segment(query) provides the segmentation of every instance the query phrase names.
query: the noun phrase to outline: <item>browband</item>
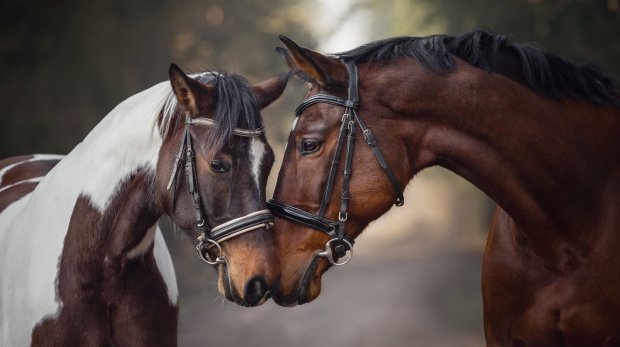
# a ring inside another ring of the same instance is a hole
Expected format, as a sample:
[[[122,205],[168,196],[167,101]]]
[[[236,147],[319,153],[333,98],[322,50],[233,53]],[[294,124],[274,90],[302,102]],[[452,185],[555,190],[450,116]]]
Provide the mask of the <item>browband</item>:
[[[336,96],[325,94],[315,94],[302,102],[295,110],[295,116],[300,116],[302,112],[312,105],[319,103],[326,103],[339,106],[343,106],[349,108],[358,109],[358,101],[346,100]]]
[[[234,128],[233,133],[235,135],[245,137],[257,137],[261,136],[264,132],[264,128],[261,127],[257,129],[251,130],[248,129]],[[200,125],[205,125],[215,127],[218,125],[212,119],[206,118],[195,118],[197,119],[188,118],[185,123],[191,125],[195,124]]]

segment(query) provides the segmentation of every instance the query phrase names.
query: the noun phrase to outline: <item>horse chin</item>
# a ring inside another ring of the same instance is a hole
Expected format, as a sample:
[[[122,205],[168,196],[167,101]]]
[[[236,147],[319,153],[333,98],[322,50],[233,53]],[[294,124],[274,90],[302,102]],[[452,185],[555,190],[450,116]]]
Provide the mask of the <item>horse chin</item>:
[[[299,281],[295,289],[289,294],[283,295],[277,291],[273,298],[278,305],[286,307],[291,307],[311,302],[318,297],[321,291],[321,280],[323,272],[327,269],[327,266],[319,266],[326,263],[323,258],[315,256],[309,263],[303,273],[303,277]]]

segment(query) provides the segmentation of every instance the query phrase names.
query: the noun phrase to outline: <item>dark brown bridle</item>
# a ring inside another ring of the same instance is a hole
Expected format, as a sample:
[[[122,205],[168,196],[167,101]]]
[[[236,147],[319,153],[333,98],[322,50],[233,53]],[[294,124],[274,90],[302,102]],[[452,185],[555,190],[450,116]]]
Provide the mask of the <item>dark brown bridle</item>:
[[[193,119],[187,116],[185,122],[184,136],[179,150],[176,156],[172,173],[167,186],[168,191],[172,188],[176,179],[183,156],[185,160],[185,172],[188,180],[189,192],[192,198],[196,219],[195,231],[199,234],[196,248],[201,259],[211,265],[225,262],[219,243],[247,232],[263,227],[269,229],[273,224],[273,215],[266,209],[253,212],[241,217],[233,219],[210,229],[207,225],[201,201],[196,172],[195,157],[190,129],[190,125],[199,125],[216,126],[211,119],[203,118]],[[251,130],[235,128],[232,134],[244,137],[260,137],[264,132],[263,128]],[[207,250],[214,246],[219,251],[214,260]]]
[[[317,254],[319,256],[325,256],[334,265],[344,265],[351,259],[354,240],[345,233],[348,206],[350,198],[349,185],[352,172],[352,160],[355,141],[356,123],[362,131],[364,137],[380,166],[387,176],[396,194],[395,206],[400,206],[404,204],[403,190],[378,147],[374,136],[357,113],[359,103],[358,88],[358,69],[354,61],[342,61],[345,65],[349,75],[348,96],[347,100],[328,94],[316,94],[303,101],[296,109],[295,116],[299,117],[309,107],[318,103],[325,103],[345,107],[335,152],[318,214],[314,214],[273,199],[267,203],[269,208],[274,215],[303,225],[328,234],[330,238],[325,247],[324,251]],[[346,140],[345,161],[343,175],[341,202],[337,221],[330,220],[325,217],[326,208],[329,203],[341,156]]]

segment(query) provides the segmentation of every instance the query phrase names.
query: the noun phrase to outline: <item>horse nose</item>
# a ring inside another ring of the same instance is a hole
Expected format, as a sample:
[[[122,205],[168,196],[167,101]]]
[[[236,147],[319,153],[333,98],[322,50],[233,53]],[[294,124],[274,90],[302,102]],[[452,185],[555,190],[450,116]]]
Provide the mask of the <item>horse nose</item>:
[[[261,302],[266,296],[270,294],[269,287],[263,278],[259,276],[255,276],[247,282],[245,286],[244,297],[244,301],[250,306],[255,306]]]

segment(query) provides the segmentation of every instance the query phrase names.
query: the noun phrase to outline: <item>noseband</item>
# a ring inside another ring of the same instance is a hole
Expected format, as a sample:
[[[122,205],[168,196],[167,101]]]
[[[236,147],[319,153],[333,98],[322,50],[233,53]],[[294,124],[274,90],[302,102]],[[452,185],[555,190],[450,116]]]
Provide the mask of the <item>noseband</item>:
[[[167,190],[173,188],[183,158],[185,159],[185,170],[188,182],[189,192],[192,198],[196,219],[195,229],[199,234],[196,248],[201,259],[211,265],[225,262],[225,257],[222,256],[222,251],[219,243],[253,230],[264,227],[268,229],[273,225],[273,217],[269,210],[259,210],[221,224],[211,229],[206,224],[205,215],[203,211],[196,172],[195,157],[190,130],[190,125],[206,125],[211,127],[216,125],[213,120],[204,118],[192,119],[187,115],[185,122],[184,136],[173,166],[173,170],[167,186]],[[262,128],[251,130],[235,128],[232,134],[244,137],[259,137],[265,132]],[[207,251],[210,247],[216,247],[218,252],[214,260]],[[176,190],[173,189],[173,202]]]
[[[335,152],[318,214],[314,214],[273,199],[268,202],[268,207],[274,215],[320,231],[326,233],[330,238],[325,246],[325,250],[317,254],[326,257],[332,265],[344,265],[352,258],[353,239],[345,233],[348,205],[350,198],[349,185],[352,172],[352,161],[356,130],[356,124],[360,128],[367,143],[371,149],[376,159],[388,178],[396,194],[395,206],[400,206],[404,204],[403,190],[378,147],[374,136],[357,113],[359,103],[358,90],[358,72],[357,65],[352,61],[343,62],[346,66],[349,76],[348,96],[347,100],[328,94],[316,94],[303,101],[295,111],[295,116],[299,117],[310,106],[319,103],[325,103],[344,107],[344,111]],[[346,140],[345,161],[343,175],[341,200],[338,221],[329,220],[325,216],[326,208],[329,203],[341,156]]]

